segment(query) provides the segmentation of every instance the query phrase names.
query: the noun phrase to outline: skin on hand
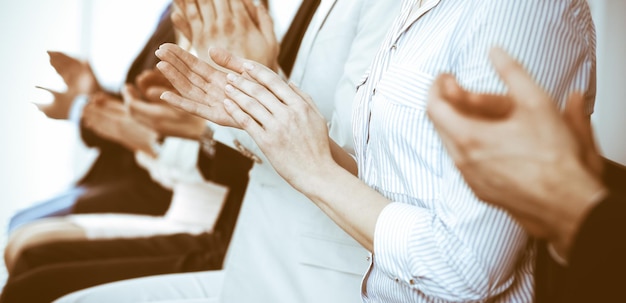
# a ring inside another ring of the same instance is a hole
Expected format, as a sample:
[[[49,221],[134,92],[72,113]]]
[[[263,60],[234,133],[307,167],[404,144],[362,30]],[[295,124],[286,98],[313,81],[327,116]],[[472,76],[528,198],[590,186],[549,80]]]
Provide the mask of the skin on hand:
[[[275,70],[278,69],[277,59],[279,47],[273,28],[273,22],[266,9],[263,5],[255,6],[252,0],[174,0],[175,8],[171,18],[175,27],[191,44],[200,58],[206,62],[210,61],[208,50],[212,47],[219,47],[227,49],[240,56],[257,61]]]
[[[128,107],[123,102],[103,93],[95,95],[89,103],[85,107],[83,111],[82,121],[84,126],[100,136],[107,139],[118,143],[132,151],[141,151],[153,157],[157,156],[153,148],[153,144],[157,142],[159,136],[157,132],[142,124],[131,117]]]
[[[260,64],[234,56],[225,51],[211,50],[213,60],[224,67],[237,72],[228,74],[228,83],[224,88],[228,98],[224,102],[227,111],[240,126],[249,133],[280,175],[298,190],[308,197],[335,222],[368,250],[373,251],[373,237],[377,218],[384,207],[389,203],[387,199],[355,177],[356,169],[352,170],[350,166],[355,164],[352,158],[328,137],[327,123],[311,98],[293,85],[285,83],[280,76]],[[347,164],[340,159],[350,158],[351,163]]]
[[[125,85],[125,101],[128,104],[132,117],[139,122],[158,132],[163,137],[171,136],[185,138],[195,140],[199,140],[204,130],[206,120],[175,108],[160,99],[160,96],[167,91],[176,91],[171,84],[160,71],[155,69],[143,71],[135,79],[136,87],[130,84]]]
[[[468,92],[461,88],[452,75],[442,75],[434,82],[429,95],[428,113],[439,133],[449,153],[470,187],[480,199],[506,209],[529,233],[549,240],[561,256],[567,256],[570,246],[580,224],[591,207],[597,202],[598,194],[604,191],[598,173],[601,169],[597,164],[599,156],[594,146],[588,117],[584,112],[582,94],[573,94],[568,102],[565,119],[561,116],[548,95],[537,85],[523,67],[502,50],[495,48],[490,54],[492,63],[509,90],[507,95],[482,95]]]
[[[225,96],[223,88],[226,84],[226,73],[201,60],[174,44],[163,44],[155,53],[162,61],[157,64],[157,67],[162,73],[171,83],[178,92],[168,91],[161,95],[161,99],[173,106],[187,112],[218,124],[226,126],[238,127],[234,120],[227,114],[224,108],[223,103]]]
[[[205,120],[178,109],[174,108],[165,102],[147,102],[142,99],[137,89],[128,83],[124,89],[124,100],[129,106],[130,113],[133,118],[140,123],[157,132],[163,137],[171,136],[185,138],[195,140],[199,140],[204,130],[205,124]]]
[[[280,77],[262,65],[251,63],[245,63],[246,72],[254,81],[232,73],[228,75],[229,84],[225,88],[228,99],[224,101],[226,109],[239,125],[251,135],[276,169],[285,179],[297,188],[301,188],[306,181],[308,175],[319,173],[319,169],[331,165],[336,165],[332,156],[326,121],[309,96],[305,94],[297,88],[282,81]]]
[[[149,69],[141,72],[135,79],[135,85],[139,95],[145,101],[155,103],[163,103],[159,96],[166,91],[173,91],[175,90],[171,83],[165,77],[159,70],[155,69]]]
[[[95,92],[101,90],[100,86],[88,62],[77,59],[61,52],[48,51],[50,59],[50,63],[55,70],[62,78],[67,87],[66,92],[60,92],[47,88],[37,86],[37,88],[45,90],[49,92],[53,95],[53,103],[45,104],[34,103],[47,117],[54,119],[68,119],[69,115],[69,111],[75,98],[81,94],[90,94]]]

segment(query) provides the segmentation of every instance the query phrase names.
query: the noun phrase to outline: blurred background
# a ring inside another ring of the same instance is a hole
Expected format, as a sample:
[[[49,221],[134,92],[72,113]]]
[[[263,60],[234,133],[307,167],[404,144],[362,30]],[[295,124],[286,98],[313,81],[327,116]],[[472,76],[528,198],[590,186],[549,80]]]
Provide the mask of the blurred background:
[[[75,124],[47,119],[31,102],[50,102],[53,96],[35,88],[35,84],[64,91],[64,85],[48,62],[47,50],[57,50],[88,59],[101,83],[108,88],[116,90],[121,86],[128,67],[154,28],[163,9],[169,0],[26,0],[16,1],[2,0],[0,4],[0,25],[4,45],[0,50],[0,141],[2,145],[0,152],[0,248],[6,242],[6,219],[16,210],[60,193],[82,175],[96,152],[81,145]],[[598,141],[603,152],[608,158],[626,164],[626,121],[623,117],[626,112],[626,38],[622,31],[626,26],[626,0],[589,0],[597,30],[598,93],[593,121]],[[3,273],[4,267],[0,265],[0,286],[5,278]]]
[[[61,79],[50,65],[47,50],[62,51],[89,60],[97,77],[104,86],[117,91],[122,84],[128,67],[155,28],[162,11],[170,1],[166,0],[33,0],[13,1],[1,0],[0,5],[0,25],[3,42],[0,51],[0,141],[2,145],[0,156],[0,247],[4,247],[6,236],[5,228],[8,218],[15,210],[56,195],[72,184],[87,168],[97,151],[86,149],[78,137],[77,127],[70,122],[47,119],[31,102],[50,102],[52,97],[50,93],[34,88],[38,85],[63,91],[65,87]],[[4,280],[4,266],[0,266],[0,286]]]

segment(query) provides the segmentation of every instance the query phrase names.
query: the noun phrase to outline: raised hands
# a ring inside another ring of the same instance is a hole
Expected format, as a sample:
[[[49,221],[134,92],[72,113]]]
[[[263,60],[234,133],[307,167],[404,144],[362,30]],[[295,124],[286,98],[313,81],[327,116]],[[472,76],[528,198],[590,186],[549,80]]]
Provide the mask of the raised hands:
[[[594,145],[589,118],[586,112],[583,97],[579,94],[571,94],[563,118],[548,95],[537,85],[522,66],[500,49],[494,49],[490,54],[493,65],[509,89],[508,95],[502,96],[473,94],[462,89],[451,75],[442,75],[435,82],[430,92],[428,112],[451,156],[468,184],[482,200],[506,208],[531,234],[554,241],[555,248],[565,256],[573,235],[582,217],[603,187],[598,180],[602,167],[602,161]]]
[[[234,121],[226,112],[223,105],[223,101],[225,97],[224,90],[226,83],[226,73],[212,66],[173,44],[163,44],[155,53],[162,61],[157,64],[157,67],[170,82],[178,92],[169,91],[162,94],[161,99],[182,110],[224,126],[231,126],[236,127],[237,125]]]
[[[257,61],[277,71],[278,66],[277,61],[279,46],[274,33],[272,20],[265,7],[261,5],[257,6],[253,4],[252,0],[175,0],[175,10],[171,17],[175,27],[189,40],[201,59],[209,63],[208,48],[213,47],[219,47],[224,48],[240,56]]]
[[[128,103],[132,117],[144,125],[156,131],[162,136],[168,136],[179,137],[196,140],[199,140],[204,130],[205,120],[174,107],[160,100],[160,95],[167,90],[172,91],[173,88],[168,80],[157,70],[148,70],[141,73],[136,79],[137,88],[127,83],[125,101]]]
[[[53,94],[54,98],[52,103],[48,104],[35,104],[47,117],[55,119],[67,119],[69,116],[69,111],[75,98],[81,94],[90,94],[100,90],[100,86],[88,62],[80,60],[60,52],[48,51],[50,59],[50,63],[56,71],[62,78],[67,87],[66,92],[60,92],[47,88],[41,87],[37,87]]]
[[[132,151],[141,151],[153,157],[157,156],[154,147],[159,137],[157,132],[142,124],[131,117],[128,107],[122,102],[104,93],[97,93],[84,108],[82,117],[83,125],[98,135],[104,138],[118,143]],[[126,87],[122,92],[127,103],[132,98],[132,94]]]
[[[257,63],[232,56],[227,53],[215,50],[211,53],[217,64],[222,64],[227,68],[244,73],[245,77],[239,74],[231,73],[227,75],[228,84],[224,87],[228,98],[224,101],[226,110],[232,116],[236,123],[249,133],[280,175],[297,188],[301,188],[307,181],[307,176],[317,175],[330,165],[336,165],[331,150],[331,142],[328,135],[328,129],[326,121],[309,96],[304,93],[294,86],[284,82],[281,77],[266,67]]]

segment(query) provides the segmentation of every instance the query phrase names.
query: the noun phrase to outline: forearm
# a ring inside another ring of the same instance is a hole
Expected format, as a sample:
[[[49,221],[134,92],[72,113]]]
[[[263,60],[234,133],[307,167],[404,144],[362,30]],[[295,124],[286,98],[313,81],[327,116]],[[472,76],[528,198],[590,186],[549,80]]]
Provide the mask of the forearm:
[[[358,166],[355,159],[347,152],[342,148],[334,141],[331,138],[330,143],[331,154],[333,158],[337,164],[355,176],[358,176]]]
[[[378,216],[382,210],[390,201],[368,186],[345,169],[337,165],[329,165],[328,168],[322,169],[320,173],[305,175],[306,183],[298,189],[308,197],[324,212],[343,229],[368,250],[372,252],[374,230]]]

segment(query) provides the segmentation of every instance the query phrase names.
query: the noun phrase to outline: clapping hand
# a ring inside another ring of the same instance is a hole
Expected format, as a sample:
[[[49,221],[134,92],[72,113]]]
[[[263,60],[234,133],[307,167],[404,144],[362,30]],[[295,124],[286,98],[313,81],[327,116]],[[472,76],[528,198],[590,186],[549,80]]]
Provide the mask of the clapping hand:
[[[90,94],[95,92],[101,90],[100,86],[88,62],[80,60],[60,52],[48,51],[50,59],[50,63],[62,78],[67,87],[66,92],[59,92],[51,89],[38,86],[36,87],[51,92],[54,98],[52,103],[48,104],[35,104],[47,117],[54,119],[67,119],[69,116],[69,111],[75,98],[81,94]]]

